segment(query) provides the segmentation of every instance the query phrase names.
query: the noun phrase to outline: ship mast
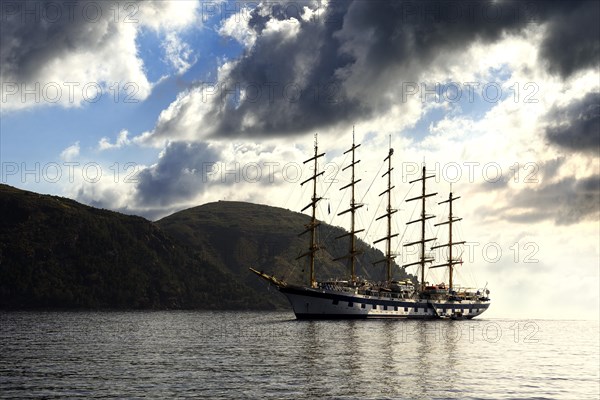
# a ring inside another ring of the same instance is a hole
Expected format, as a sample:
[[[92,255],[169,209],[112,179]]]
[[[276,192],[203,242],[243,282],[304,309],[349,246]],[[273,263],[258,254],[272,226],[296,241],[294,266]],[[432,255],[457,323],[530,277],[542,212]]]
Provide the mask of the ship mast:
[[[355,144],[354,128],[353,129],[353,136],[352,147],[343,153],[346,154],[351,152],[352,156],[352,163],[341,170],[344,171],[351,167],[351,182],[347,185],[339,189],[342,190],[351,188],[351,193],[350,208],[338,213],[338,217],[349,212],[351,213],[351,228],[349,232],[335,238],[338,239],[348,236],[350,237],[349,252],[344,256],[334,259],[336,261],[343,259],[349,259],[350,263],[350,278],[352,283],[356,283],[356,275],[355,266],[356,256],[363,252],[356,250],[356,239],[355,234],[364,231],[364,229],[355,230],[355,211],[364,205],[356,202],[355,199],[355,184],[361,181],[361,179],[355,180],[355,165],[361,161],[355,161],[355,149],[361,146]]]
[[[449,232],[449,243],[435,246],[431,248],[432,250],[444,247],[448,247],[449,255],[446,263],[429,267],[431,268],[448,267],[449,271],[449,291],[451,294],[453,287],[453,266],[457,264],[462,264],[462,260],[458,259],[454,260],[452,255],[453,249],[452,245],[464,244],[466,241],[457,242],[453,242],[452,230],[452,226],[453,222],[459,221],[463,218],[453,218],[453,201],[458,199],[461,197],[453,197],[452,191],[451,193],[450,191],[448,200],[443,201],[437,204],[449,203],[449,213],[448,220],[440,223],[435,224],[434,226],[438,226],[448,224]]]
[[[426,215],[426,207],[425,209],[426,198],[437,195],[437,192],[427,194],[425,188],[425,180],[436,176],[434,175],[426,176],[426,168],[423,164],[422,171],[422,177],[408,182],[411,184],[415,182],[422,181],[422,190],[421,195],[413,198],[407,199],[406,202],[417,200],[421,200],[421,218],[408,222],[407,225],[418,222],[421,222],[421,239],[417,241],[405,244],[404,247],[411,246],[415,244],[420,244],[420,259],[416,262],[403,265],[403,267],[406,267],[414,265],[420,265],[421,278],[420,283],[422,292],[425,288],[425,264],[434,260],[432,257],[426,257],[425,250],[425,243],[435,240],[437,238],[425,238],[425,226],[426,220],[436,217],[433,215]]]
[[[299,236],[310,231],[310,245],[308,251],[296,258],[298,259],[309,255],[310,268],[309,285],[312,288],[316,287],[315,270],[315,253],[321,248],[316,242],[316,228],[321,224],[316,218],[316,209],[317,203],[323,198],[317,196],[317,177],[325,173],[324,171],[318,172],[318,159],[326,154],[324,153],[318,154],[318,143],[317,134],[315,134],[314,141],[314,156],[303,162],[305,164],[313,160],[314,164],[314,171],[313,175],[301,183],[301,186],[308,182],[313,181],[313,193],[310,204],[309,204],[300,211],[303,212],[310,207],[312,208],[312,215],[311,222],[305,226],[306,230],[302,232]]]
[[[377,264],[382,262],[386,262],[386,280],[389,284],[392,279],[392,264],[395,257],[392,253],[391,248],[391,239],[399,234],[391,234],[391,217],[397,210],[391,208],[391,192],[394,187],[391,183],[392,162],[393,148],[391,148],[391,137],[390,139],[390,144],[388,156],[383,160],[388,162],[388,170],[381,176],[384,177],[387,175],[388,181],[387,189],[378,195],[381,196],[387,193],[388,204],[387,205],[386,213],[380,216],[375,220],[379,220],[383,218],[387,218],[387,234],[386,236],[375,241],[374,244],[386,240],[386,253],[385,258],[374,263]]]

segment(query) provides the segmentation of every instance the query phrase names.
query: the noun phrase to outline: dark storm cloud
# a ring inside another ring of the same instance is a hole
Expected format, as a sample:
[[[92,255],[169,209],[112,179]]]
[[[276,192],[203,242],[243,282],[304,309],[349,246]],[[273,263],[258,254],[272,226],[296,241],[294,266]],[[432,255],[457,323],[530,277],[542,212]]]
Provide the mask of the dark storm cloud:
[[[354,1],[345,17],[344,29],[354,30],[354,38],[369,32],[372,36],[369,48],[369,59],[377,66],[400,62],[405,64],[408,56],[420,59],[423,66],[438,51],[456,50],[476,42],[495,42],[505,33],[518,33],[530,25],[546,24],[546,35],[542,44],[542,56],[547,62],[548,69],[566,77],[579,70],[597,66],[600,59],[600,2],[594,0],[580,1],[556,0],[526,2],[513,0],[505,1],[425,1],[413,2]]]
[[[207,175],[212,171],[212,165],[219,160],[219,154],[208,145],[204,143],[192,143],[174,142],[169,144],[163,152],[157,164],[138,173],[137,196],[140,206],[167,206],[191,199],[204,190],[208,181]]]
[[[229,90],[236,84],[244,88],[252,88],[256,85],[276,85],[271,96],[263,95],[236,103],[220,102],[213,107],[212,115],[219,115],[216,135],[263,134],[279,134],[302,132],[368,116],[380,111],[381,102],[374,98],[387,95],[378,86],[387,87],[380,74],[393,68],[398,71],[397,80],[415,80],[418,76],[418,68],[413,64],[426,65],[442,50],[448,51],[471,43],[476,40],[492,41],[497,39],[503,31],[525,26],[519,7],[512,4],[506,5],[498,17],[490,21],[477,17],[472,17],[468,24],[460,22],[460,16],[445,8],[445,2],[428,2],[433,6],[435,17],[432,21],[421,8],[423,3],[346,1],[332,2],[332,6],[315,20],[307,21],[299,20],[301,26],[297,35],[291,39],[286,37],[286,32],[264,35],[267,19],[260,8],[255,9],[249,25],[260,35],[254,47],[243,57],[230,74]],[[349,96],[348,74],[359,75],[366,84],[359,95]],[[293,17],[280,10],[276,10],[272,19],[281,20]],[[368,68],[359,70],[355,66],[359,60],[368,60]],[[247,128],[242,123],[250,117],[257,122]],[[472,3],[476,16],[484,13],[476,3]],[[389,101],[385,101],[384,107],[392,106]]]
[[[510,181],[514,178],[508,174],[498,176],[498,179],[490,180],[486,180],[481,184],[481,188],[483,192],[502,190],[507,189]]]
[[[494,219],[502,219],[518,223],[532,223],[546,220],[553,221],[557,225],[570,225],[586,220],[597,220],[600,214],[600,175],[594,175],[581,179],[570,177],[564,178],[555,183],[549,184],[534,188],[527,188],[511,196],[510,201],[510,206],[498,209],[491,207],[479,210]]]
[[[587,94],[582,98],[563,107],[554,107],[547,115],[552,121],[546,129],[546,137],[552,143],[569,150],[584,152],[597,155],[600,150],[600,93],[594,92]]]
[[[219,115],[216,131],[218,135],[239,135],[282,134],[304,132],[318,126],[327,126],[333,121],[343,120],[351,116],[358,117],[367,112],[357,99],[349,99],[344,91],[343,80],[335,75],[337,69],[353,62],[352,58],[339,52],[340,44],[333,34],[342,28],[343,16],[349,3],[337,3],[328,9],[327,13],[315,18],[324,18],[327,22],[305,21],[297,15],[297,7],[267,7],[271,17],[264,17],[261,8],[254,9],[249,24],[260,36],[252,50],[243,56],[232,71],[225,86],[232,90],[236,85],[248,91],[250,98],[237,103],[227,103],[227,96],[213,106],[212,115]],[[297,36],[289,37],[287,31],[265,33],[268,20],[280,21],[295,17],[300,26]],[[245,129],[243,121],[250,116],[255,122]]]
[[[0,54],[1,76],[5,81],[25,82],[38,80],[42,71],[54,62],[58,62],[57,67],[60,68],[60,59],[75,51],[92,51],[99,47],[110,46],[113,41],[117,40],[118,34],[116,24],[123,21],[115,21],[115,15],[107,2],[89,1],[58,1],[48,2],[27,0],[29,1],[1,1],[0,6]],[[131,2],[132,6],[137,2]]]
[[[498,178],[493,180],[485,178],[484,182],[479,185],[482,192],[496,191],[511,190],[509,183],[514,182],[528,184],[535,184],[541,181],[552,181],[559,172],[560,168],[565,164],[565,157],[561,156],[550,160],[534,162],[530,162],[519,164],[520,168],[516,171],[513,166],[509,168],[510,173],[501,174]]]
[[[557,225],[568,225],[578,223],[585,220],[593,220],[600,217],[600,175],[594,175],[578,179],[572,176],[556,179],[561,167],[565,164],[565,157],[559,157],[543,162],[529,165],[519,171],[519,185],[526,185],[522,187],[510,188],[503,179],[500,184],[482,183],[482,190],[488,191],[493,190],[503,192],[508,200],[509,206],[501,207],[483,206],[477,212],[493,220],[505,220],[518,223],[533,223],[546,220],[552,221]],[[514,178],[511,175],[508,181]]]
[[[547,30],[547,35],[542,44],[541,54],[548,62],[548,71],[559,73],[562,77],[567,77],[582,69],[591,68],[597,68],[600,63],[600,1],[579,2],[557,1],[548,5],[551,12],[556,12],[556,16],[552,16],[549,20]]]
[[[326,10],[316,1],[264,2],[250,12],[248,24],[258,36],[255,45],[242,56],[220,88],[220,96],[212,97],[207,113],[210,117],[210,130],[215,136],[264,135],[276,136],[304,132],[367,118],[386,111],[394,103],[401,101],[401,93],[396,92],[399,82],[418,82],[431,65],[442,65],[476,42],[493,43],[506,34],[519,34],[532,24],[545,26],[546,33],[540,54],[548,70],[565,78],[583,69],[599,65],[599,3],[595,1],[425,1],[330,1]],[[118,25],[125,23],[123,11],[115,22],[114,7],[125,7],[119,3],[91,1],[59,1],[50,3],[39,1],[3,1],[1,9],[0,60],[2,80],[33,81],[45,70],[69,53],[106,47],[119,40]],[[175,134],[178,128],[177,120],[187,117],[185,107],[173,116],[174,122],[162,121],[154,132],[157,136]],[[269,30],[269,23],[295,18],[299,26],[298,32],[290,36],[288,28],[278,31]],[[305,21],[302,16],[305,5],[316,11],[310,20]],[[246,98],[237,99],[229,93],[246,91]]]
[[[502,38],[504,34],[523,34],[528,26],[544,24],[547,28],[540,54],[548,70],[565,78],[578,71],[596,65],[598,60],[598,1],[536,1],[532,2],[510,1],[421,1],[417,2],[385,1],[333,1],[328,10],[322,10],[309,21],[302,20],[298,12],[303,6],[266,5],[254,8],[248,23],[258,36],[255,45],[243,55],[221,87],[221,94],[208,113],[215,122],[213,136],[281,135],[305,132],[370,117],[384,112],[401,99],[401,93],[397,93],[398,82],[417,82],[431,65],[442,65],[474,43],[492,43]],[[295,17],[301,28],[292,36],[285,30],[274,32],[268,30],[269,22],[286,20]],[[242,99],[232,96],[236,89],[246,89],[250,96]],[[157,129],[159,135],[168,131]]]

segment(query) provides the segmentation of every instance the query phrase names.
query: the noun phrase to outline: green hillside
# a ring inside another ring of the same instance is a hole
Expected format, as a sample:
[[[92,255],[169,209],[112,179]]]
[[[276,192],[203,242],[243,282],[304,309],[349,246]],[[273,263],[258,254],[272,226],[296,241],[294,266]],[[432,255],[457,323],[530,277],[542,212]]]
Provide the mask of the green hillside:
[[[0,308],[225,308],[229,309],[242,308],[251,303],[257,308],[274,308],[272,302],[237,284],[235,278],[206,262],[196,260],[155,224],[142,218],[89,207],[68,199],[23,191],[0,184]]]
[[[307,275],[304,270],[307,258],[296,260],[298,256],[306,251],[308,236],[297,236],[311,219],[306,215],[280,208],[241,202],[219,201],[181,211],[157,221],[158,225],[181,245],[195,251],[199,260],[205,260],[218,267],[221,271],[228,272],[238,277],[240,284],[264,291],[265,283],[247,269],[250,267],[270,273],[294,283],[306,283]],[[325,249],[317,253],[316,270],[317,280],[336,278],[348,279],[349,270],[346,265],[332,260],[347,253],[348,249],[348,239],[335,240],[335,238],[345,233],[343,229],[324,224],[319,227],[319,242]],[[358,247],[364,250],[364,254],[358,259],[357,274],[372,280],[383,280],[385,275],[383,263],[373,267],[372,263],[383,258],[384,254],[359,240]],[[396,268],[398,272],[396,278],[404,279],[408,276]],[[278,296],[282,304],[287,304],[284,296]]]
[[[238,202],[216,202],[182,211],[154,223],[142,218],[86,206],[65,198],[38,194],[0,185],[0,308],[112,308],[169,309],[270,309],[288,306],[285,298],[247,270],[250,266],[285,278],[292,282],[304,282],[304,261],[294,259],[305,250],[307,237],[297,237],[310,218],[304,215],[279,208]],[[341,229],[322,224],[319,237],[327,250],[321,251],[317,264],[317,278],[346,277],[346,266],[330,260],[347,252],[347,241],[332,239],[344,233]],[[383,266],[372,267],[371,262],[383,256],[363,243],[366,252],[356,273],[377,280],[383,276]]]

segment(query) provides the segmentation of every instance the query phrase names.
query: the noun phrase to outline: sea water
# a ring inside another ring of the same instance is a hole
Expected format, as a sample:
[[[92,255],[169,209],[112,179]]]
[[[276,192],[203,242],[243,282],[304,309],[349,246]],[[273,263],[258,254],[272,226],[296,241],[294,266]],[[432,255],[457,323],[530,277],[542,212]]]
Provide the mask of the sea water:
[[[471,398],[484,399],[598,399],[600,395],[599,325],[597,321],[479,319],[458,321],[357,320],[353,321],[297,321],[290,312],[0,312],[0,398],[105,397],[109,398],[308,399],[318,398],[361,399]]]

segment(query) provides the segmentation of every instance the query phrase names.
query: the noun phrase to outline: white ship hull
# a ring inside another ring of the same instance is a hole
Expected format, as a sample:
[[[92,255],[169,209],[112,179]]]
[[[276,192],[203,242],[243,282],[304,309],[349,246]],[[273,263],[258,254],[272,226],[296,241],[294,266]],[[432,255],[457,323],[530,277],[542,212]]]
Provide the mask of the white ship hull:
[[[353,293],[295,286],[288,286],[278,288],[289,300],[297,319],[364,319],[368,318],[409,319],[422,319],[457,318],[471,319],[483,313],[489,306],[489,301],[467,300],[460,301],[400,298],[377,296],[370,296]]]

